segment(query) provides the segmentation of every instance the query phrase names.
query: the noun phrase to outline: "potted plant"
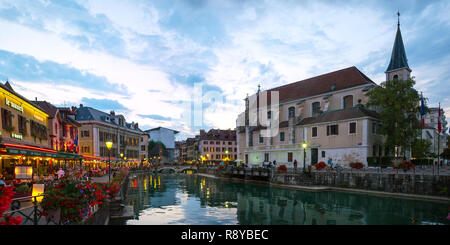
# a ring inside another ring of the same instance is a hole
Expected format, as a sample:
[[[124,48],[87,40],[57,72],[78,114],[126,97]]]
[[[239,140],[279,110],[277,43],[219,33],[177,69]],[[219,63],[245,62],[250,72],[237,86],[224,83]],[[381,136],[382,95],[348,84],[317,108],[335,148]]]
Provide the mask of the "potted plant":
[[[353,162],[349,164],[351,168],[357,169],[361,169],[365,166],[360,162]]]
[[[31,196],[31,188],[29,188],[27,184],[22,184],[17,187],[16,186],[14,198],[18,198],[22,197]]]
[[[319,171],[325,168],[327,165],[325,162],[322,161],[314,165],[316,169],[317,170]]]

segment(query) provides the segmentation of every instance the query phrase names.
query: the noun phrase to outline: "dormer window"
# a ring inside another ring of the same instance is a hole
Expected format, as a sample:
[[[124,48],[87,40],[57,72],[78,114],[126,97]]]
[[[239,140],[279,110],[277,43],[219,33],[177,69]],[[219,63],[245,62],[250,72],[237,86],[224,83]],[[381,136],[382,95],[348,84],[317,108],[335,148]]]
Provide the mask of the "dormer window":
[[[320,102],[315,102],[313,103],[312,104],[312,115],[313,117],[319,115],[320,113]]]
[[[295,107],[289,107],[288,110],[288,116],[289,120],[291,118],[295,118]]]
[[[353,95],[346,95],[348,96],[344,96],[343,99],[343,109],[348,108],[354,107],[353,106]]]

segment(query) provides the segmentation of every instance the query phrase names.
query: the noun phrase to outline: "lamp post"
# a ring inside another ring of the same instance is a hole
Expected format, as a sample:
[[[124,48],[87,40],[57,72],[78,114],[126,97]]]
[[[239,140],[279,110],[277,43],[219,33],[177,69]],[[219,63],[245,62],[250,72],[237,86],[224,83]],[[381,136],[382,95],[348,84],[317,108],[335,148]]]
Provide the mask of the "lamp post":
[[[120,156],[122,160],[121,165],[122,168],[123,166],[124,162],[123,164],[123,158],[124,154],[122,153],[121,152]]]
[[[304,155],[303,168],[303,172],[307,171],[306,170],[305,168],[306,156],[306,151],[307,143],[304,142],[302,145],[302,146],[304,150]]]
[[[109,183],[111,180],[111,163],[110,158],[111,154],[111,150],[113,143],[112,141],[107,141],[106,144],[109,154]]]

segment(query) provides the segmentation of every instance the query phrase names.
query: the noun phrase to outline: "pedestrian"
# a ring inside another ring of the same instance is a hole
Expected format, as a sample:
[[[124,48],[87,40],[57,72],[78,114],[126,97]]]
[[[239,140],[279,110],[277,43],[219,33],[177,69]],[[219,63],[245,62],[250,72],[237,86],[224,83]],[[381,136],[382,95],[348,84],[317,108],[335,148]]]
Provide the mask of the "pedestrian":
[[[274,160],[273,163],[274,167],[278,166],[277,165],[276,160]]]
[[[3,180],[3,176],[0,172],[0,186],[4,186],[2,187],[6,186],[6,184]]]
[[[64,178],[65,173],[63,169],[61,168],[59,168],[58,172],[57,170],[58,179],[62,178],[63,176]]]
[[[297,165],[298,163],[296,159],[294,161],[294,171],[298,170],[297,169]]]
[[[333,168],[332,159],[330,156],[328,160],[328,165],[332,168]]]

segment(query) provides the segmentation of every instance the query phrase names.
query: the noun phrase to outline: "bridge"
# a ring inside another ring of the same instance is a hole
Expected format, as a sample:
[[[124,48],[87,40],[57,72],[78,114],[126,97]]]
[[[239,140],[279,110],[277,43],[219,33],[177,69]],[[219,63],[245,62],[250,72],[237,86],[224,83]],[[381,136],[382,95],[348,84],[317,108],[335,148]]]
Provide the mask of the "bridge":
[[[193,171],[191,172],[196,173],[198,172],[197,168],[193,167],[179,166],[181,167],[173,166],[164,166],[166,167],[155,168],[152,170],[158,173],[166,172],[173,173],[182,173],[188,171]]]

